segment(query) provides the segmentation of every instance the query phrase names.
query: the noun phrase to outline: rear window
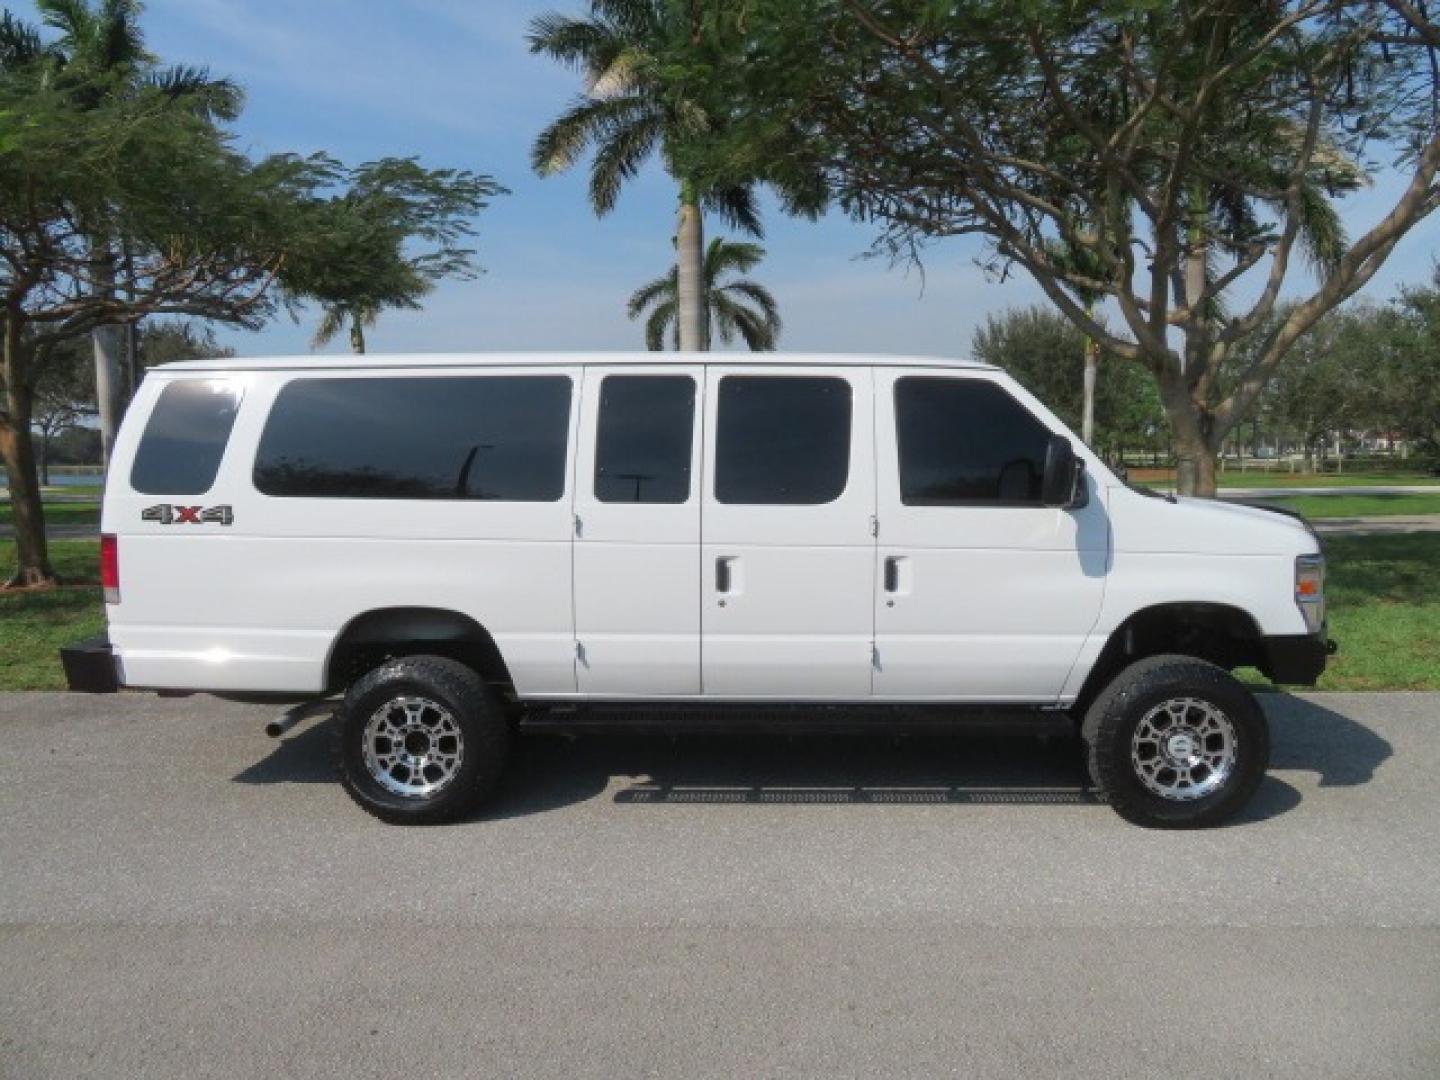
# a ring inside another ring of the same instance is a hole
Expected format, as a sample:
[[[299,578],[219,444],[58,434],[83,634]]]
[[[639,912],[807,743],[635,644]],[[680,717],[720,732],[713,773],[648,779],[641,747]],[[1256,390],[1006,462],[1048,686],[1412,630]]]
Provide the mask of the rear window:
[[[239,406],[241,389],[229,380],[187,379],[170,382],[160,393],[141,438],[131,470],[130,485],[135,492],[160,495],[200,495],[212,488]]]
[[[280,391],[262,434],[254,470],[254,485],[264,494],[282,497],[475,500],[534,502],[557,501],[564,493],[572,383],[566,376],[477,376],[307,379],[293,380]]]

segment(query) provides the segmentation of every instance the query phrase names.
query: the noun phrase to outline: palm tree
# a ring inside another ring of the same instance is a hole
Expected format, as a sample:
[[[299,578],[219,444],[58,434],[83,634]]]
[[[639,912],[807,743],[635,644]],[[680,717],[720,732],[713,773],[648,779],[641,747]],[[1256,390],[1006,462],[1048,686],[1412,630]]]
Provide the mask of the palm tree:
[[[44,48],[45,56],[59,84],[71,83],[82,106],[98,105],[100,95],[157,92],[208,121],[233,120],[244,103],[242,90],[230,80],[211,77],[207,69],[182,65],[161,68],[156,58],[146,50],[139,21],[143,5],[137,0],[34,0],[43,24],[59,32],[59,37]],[[102,326],[91,332],[96,369],[96,390],[104,460],[108,462],[120,412],[120,326]],[[97,223],[87,224],[94,253],[91,288],[108,296],[113,290],[115,259],[124,257],[115,237],[107,236]]]
[[[312,349],[323,348],[348,327],[351,349],[353,353],[364,354],[366,350],[364,331],[376,325],[380,311],[379,306],[367,304],[350,306],[322,306],[322,317],[312,337],[310,345]]]
[[[342,332],[348,329],[351,351],[356,354],[364,354],[366,350],[365,330],[375,326],[382,311],[388,309],[418,310],[421,306],[420,299],[434,289],[430,282],[417,282],[416,291],[403,297],[392,296],[386,302],[366,301],[321,305],[321,319],[311,339],[311,349],[323,348]]]
[[[145,47],[139,20],[143,6],[138,0],[34,0],[43,24],[59,32],[59,36],[48,48],[57,70],[113,79],[116,92],[126,93],[149,89],[183,101],[199,115],[212,120],[234,120],[243,105],[243,91],[231,80],[211,76],[206,68],[184,65],[158,66],[158,60]]]
[[[590,201],[598,216],[611,211],[621,189],[656,151],[680,190],[676,235],[676,319],[679,347],[686,351],[703,350],[709,341],[702,295],[703,210],[716,212],[734,228],[759,238],[762,234],[751,185],[706,186],[681,170],[678,153],[686,141],[704,137],[712,123],[699,104],[676,93],[664,80],[659,57],[676,38],[682,12],[667,0],[590,0],[589,17],[575,18],[551,12],[532,21],[528,37],[531,50],[582,72],[586,92],[539,134],[532,150],[532,165],[542,177],[570,169],[591,146]]]
[[[707,351],[711,345],[710,331],[712,326],[726,345],[739,336],[752,351],[774,351],[782,328],[777,305],[770,291],[756,281],[732,276],[748,273],[764,258],[764,249],[752,243],[734,243],[718,238],[711,241],[702,264],[701,297],[706,316],[702,348]],[[631,297],[626,308],[632,321],[649,311],[645,326],[646,346],[652,351],[662,350],[667,331],[678,349],[680,296],[677,268],[672,268],[669,273],[641,287]]]

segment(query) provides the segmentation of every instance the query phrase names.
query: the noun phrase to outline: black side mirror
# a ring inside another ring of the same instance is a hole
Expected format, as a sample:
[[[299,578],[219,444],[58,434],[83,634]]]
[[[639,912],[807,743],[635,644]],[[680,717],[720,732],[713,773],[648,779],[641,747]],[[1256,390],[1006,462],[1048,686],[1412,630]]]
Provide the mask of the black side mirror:
[[[1084,506],[1088,500],[1088,490],[1085,483],[1084,464],[1076,455],[1070,441],[1062,435],[1053,434],[1048,441],[1041,492],[1041,501],[1047,507],[1074,509]]]

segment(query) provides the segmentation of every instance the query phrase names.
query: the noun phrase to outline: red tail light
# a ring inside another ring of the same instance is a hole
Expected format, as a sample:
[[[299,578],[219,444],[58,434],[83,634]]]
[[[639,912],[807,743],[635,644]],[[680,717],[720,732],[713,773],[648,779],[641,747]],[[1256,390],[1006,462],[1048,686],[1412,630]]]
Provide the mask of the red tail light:
[[[120,584],[118,554],[118,538],[111,534],[103,534],[100,539],[100,576],[104,594],[104,599],[107,604],[118,604],[120,600]]]

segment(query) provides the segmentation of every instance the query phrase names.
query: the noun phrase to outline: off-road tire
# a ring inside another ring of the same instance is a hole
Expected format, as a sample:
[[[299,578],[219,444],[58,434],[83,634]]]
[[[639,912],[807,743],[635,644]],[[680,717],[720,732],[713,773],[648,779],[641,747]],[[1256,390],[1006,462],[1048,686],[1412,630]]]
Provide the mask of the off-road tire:
[[[337,714],[339,775],[344,788],[365,811],[391,824],[429,825],[451,822],[467,816],[495,793],[504,767],[511,728],[501,704],[474,670],[454,660],[430,655],[416,655],[388,660],[356,680],[349,688]],[[386,789],[366,765],[365,732],[368,722],[387,702],[406,697],[425,698],[443,707],[453,718],[460,732],[460,763],[449,780],[432,795],[402,795]]]
[[[1082,726],[1091,779],[1101,797],[1124,819],[1145,827],[1176,829],[1211,827],[1228,820],[1250,800],[1266,771],[1269,755],[1268,727],[1263,713],[1252,694],[1223,668],[1183,655],[1160,655],[1141,660],[1122,670],[1088,708]],[[1234,731],[1234,762],[1223,784],[1203,797],[1179,801],[1156,794],[1146,786],[1132,760],[1132,742],[1137,728],[1149,712],[1166,701],[1193,697],[1221,711]]]

